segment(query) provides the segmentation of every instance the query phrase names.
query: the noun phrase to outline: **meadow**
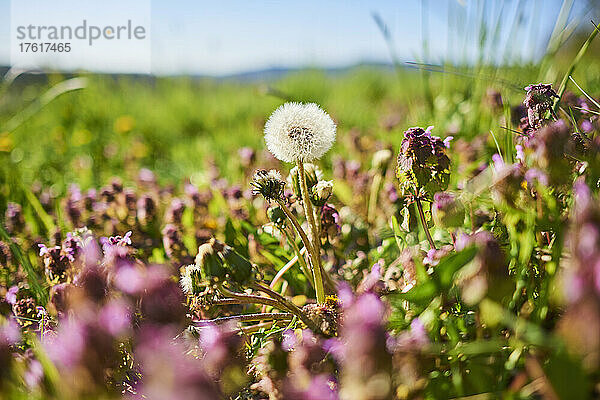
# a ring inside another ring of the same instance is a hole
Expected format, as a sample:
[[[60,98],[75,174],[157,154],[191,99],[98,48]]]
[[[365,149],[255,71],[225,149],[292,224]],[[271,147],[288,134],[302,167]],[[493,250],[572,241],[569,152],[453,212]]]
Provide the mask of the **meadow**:
[[[551,48],[540,62],[514,65],[364,66],[338,71],[300,70],[271,79],[155,77],[83,74],[7,75],[0,89],[0,362],[0,399],[110,399],[114,398],[187,399],[583,399],[600,397],[600,153],[600,63],[593,51],[586,51],[593,35],[575,39],[570,48]]]

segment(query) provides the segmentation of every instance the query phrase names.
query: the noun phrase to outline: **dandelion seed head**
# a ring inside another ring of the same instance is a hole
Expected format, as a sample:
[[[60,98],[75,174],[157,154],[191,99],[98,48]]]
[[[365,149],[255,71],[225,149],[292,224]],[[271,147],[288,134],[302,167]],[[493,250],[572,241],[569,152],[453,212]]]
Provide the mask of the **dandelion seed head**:
[[[192,273],[198,269],[195,264],[191,264],[186,266],[181,274],[179,282],[183,292],[189,295],[193,294],[193,280]]]
[[[265,125],[264,133],[267,147],[272,154],[281,161],[292,163],[298,161],[309,162],[321,158],[333,145],[336,135],[336,125],[328,114],[315,103],[304,104],[293,102],[284,104],[274,111]]]

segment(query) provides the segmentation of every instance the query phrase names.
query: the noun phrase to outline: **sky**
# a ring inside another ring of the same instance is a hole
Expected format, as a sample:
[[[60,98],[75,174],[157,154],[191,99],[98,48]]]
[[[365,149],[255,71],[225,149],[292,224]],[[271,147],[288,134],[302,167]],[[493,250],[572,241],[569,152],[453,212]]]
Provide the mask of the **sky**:
[[[221,76],[271,68],[342,67],[364,62],[391,63],[391,52],[372,15],[377,13],[387,26],[392,50],[400,61],[439,62],[449,59],[453,61],[472,60],[479,56],[479,24],[474,21],[485,20],[489,43],[499,19],[498,40],[486,48],[485,57],[498,63],[507,55],[499,50],[511,43],[512,57],[533,58],[541,54],[559,13],[563,0],[523,0],[517,14],[518,0],[384,0],[362,1],[355,0],[251,1],[232,0],[214,1],[105,0],[101,1],[81,0],[11,0],[0,0],[0,65],[7,65],[19,58],[14,24],[32,23],[42,24],[46,21],[75,24],[84,17],[101,25],[130,19],[150,26],[144,47],[134,43],[99,42],[92,48],[80,48],[67,55],[46,54],[45,61],[54,61],[53,68],[68,70],[82,68],[97,72],[138,72],[162,75],[189,74]],[[575,1],[569,19],[587,19],[585,1]]]

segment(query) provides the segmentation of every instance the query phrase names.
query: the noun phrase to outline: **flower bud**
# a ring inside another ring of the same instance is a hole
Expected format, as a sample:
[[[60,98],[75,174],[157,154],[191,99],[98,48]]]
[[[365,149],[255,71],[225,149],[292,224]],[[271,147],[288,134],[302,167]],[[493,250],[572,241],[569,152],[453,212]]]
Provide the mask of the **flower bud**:
[[[183,267],[183,271],[181,274],[179,282],[183,292],[188,295],[195,295],[200,293],[200,286],[199,284],[201,280],[201,271],[195,264],[191,264]]]
[[[267,211],[267,216],[271,222],[272,222],[279,227],[283,227],[285,224],[287,216],[286,215],[281,207],[277,206],[272,206],[274,207],[270,207]]]
[[[323,179],[323,173],[318,167],[313,164],[309,163],[305,163],[304,168],[308,192],[311,193],[312,189],[319,181]],[[302,199],[300,183],[298,168],[294,167],[290,172],[288,180],[296,197],[301,200]]]
[[[392,159],[393,155],[392,151],[388,149],[383,149],[378,151],[373,155],[372,162],[372,169],[378,171],[381,175],[385,175],[391,159]]]
[[[333,181],[320,181],[312,187],[311,192],[311,201],[315,206],[320,207],[324,205],[332,194],[333,186]]]

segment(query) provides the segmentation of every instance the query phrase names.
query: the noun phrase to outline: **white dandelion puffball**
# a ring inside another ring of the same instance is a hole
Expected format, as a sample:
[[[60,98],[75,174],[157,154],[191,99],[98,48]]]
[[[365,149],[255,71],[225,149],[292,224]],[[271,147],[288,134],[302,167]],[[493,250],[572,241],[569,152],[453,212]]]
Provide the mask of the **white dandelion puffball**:
[[[304,104],[295,102],[291,102],[282,105],[274,111],[265,125],[264,133],[268,150],[279,160],[292,163],[297,161],[308,162],[321,158],[333,145],[336,135],[336,125],[329,115],[315,103]]]
[[[193,294],[193,278],[192,274],[197,270],[196,264],[191,264],[186,266],[181,274],[179,282],[183,292],[189,295]]]

